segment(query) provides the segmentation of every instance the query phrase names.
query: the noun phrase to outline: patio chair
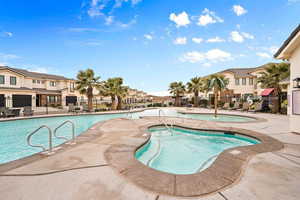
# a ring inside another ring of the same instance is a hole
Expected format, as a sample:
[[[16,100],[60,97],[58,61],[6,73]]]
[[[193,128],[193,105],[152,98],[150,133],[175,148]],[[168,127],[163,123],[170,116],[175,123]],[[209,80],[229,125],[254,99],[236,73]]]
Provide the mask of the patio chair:
[[[239,102],[235,102],[233,107],[228,109],[229,110],[236,110],[240,108],[240,103]]]
[[[230,103],[225,103],[223,106],[224,111],[225,110],[228,110],[230,107]]]
[[[68,104],[68,112],[75,112],[75,108],[74,104],[70,104],[72,103]]]
[[[254,108],[250,109],[249,108],[249,112],[255,112],[253,113],[258,112],[262,111],[263,106],[261,105],[263,105],[262,102],[258,102],[260,103],[255,103]]]
[[[244,104],[243,102],[243,105],[241,109],[236,109],[239,111],[248,111],[250,106],[249,103],[245,102]]]
[[[13,110],[8,109],[10,108],[4,108],[3,111],[3,117],[15,117],[16,116],[14,112],[13,114]]]
[[[23,115],[26,116],[32,116],[34,113],[34,109],[33,111],[31,106],[25,106],[23,110]]]
[[[4,113],[5,107],[0,107],[0,118],[4,117]]]
[[[90,112],[90,111],[87,104],[83,104],[82,106],[83,108],[83,112]]]

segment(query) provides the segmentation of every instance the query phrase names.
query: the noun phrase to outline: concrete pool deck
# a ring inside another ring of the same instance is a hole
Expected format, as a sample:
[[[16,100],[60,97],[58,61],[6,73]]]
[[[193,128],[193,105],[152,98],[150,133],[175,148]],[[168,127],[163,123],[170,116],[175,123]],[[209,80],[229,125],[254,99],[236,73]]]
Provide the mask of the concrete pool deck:
[[[281,199],[288,200],[299,199],[300,195],[300,136],[292,133],[288,132],[288,116],[257,113],[256,114],[236,112],[222,111],[219,113],[234,114],[238,114],[261,117],[268,120],[264,122],[244,124],[232,123],[222,123],[202,121],[175,119],[187,126],[192,125],[219,127],[230,127],[246,129],[266,134],[284,143],[284,148],[278,151],[260,154],[253,157],[246,166],[242,177],[237,183],[217,193],[203,197],[187,198],[171,197],[146,190],[136,185],[122,176],[115,170],[110,165],[104,157],[104,152],[112,145],[124,144],[133,145],[140,144],[142,139],[135,136],[140,132],[136,129],[141,125],[148,125],[152,123],[149,119],[132,120],[124,119],[116,119],[102,122],[92,130],[95,136],[90,140],[87,139],[75,146],[48,157],[43,158],[17,168],[4,172],[0,176],[0,190],[1,198],[6,199],[61,199],[65,200],[70,199],[116,199],[120,200],[127,199],[156,199],[175,200],[179,199],[230,200]],[[192,110],[196,112],[212,112],[211,110],[197,109]]]

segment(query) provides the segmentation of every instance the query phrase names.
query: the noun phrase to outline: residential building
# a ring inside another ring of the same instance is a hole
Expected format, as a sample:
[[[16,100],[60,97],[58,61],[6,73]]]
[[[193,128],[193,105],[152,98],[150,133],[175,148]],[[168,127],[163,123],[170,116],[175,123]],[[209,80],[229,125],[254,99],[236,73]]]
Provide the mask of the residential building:
[[[6,106],[7,107],[22,107],[26,106],[39,107],[49,105],[60,106],[66,106],[70,103],[76,104],[78,99],[81,95],[75,90],[75,80],[64,77],[63,76],[53,75],[43,73],[31,72],[27,70],[14,68],[6,66],[0,66],[0,107]]]
[[[229,83],[227,87],[228,90],[225,91],[221,93],[221,98],[222,98],[226,101],[228,100],[244,98],[245,99],[249,96],[260,96],[265,89],[261,87],[261,86],[257,81],[258,76],[259,78],[261,72],[264,72],[267,67],[275,63],[268,63],[266,64],[258,67],[248,68],[231,68],[215,73],[216,74],[220,74],[225,76],[229,81]],[[208,95],[213,96],[213,92],[209,92]]]
[[[128,95],[124,98],[124,102],[125,104],[140,103],[145,103],[151,101],[151,100],[146,92],[141,91],[136,89],[133,89],[129,88]]]
[[[290,80],[289,78],[290,83],[288,89],[288,114],[290,118],[290,129],[292,132],[296,132],[300,133],[300,77],[300,25],[298,25],[298,26],[291,34],[286,40],[274,56],[275,58],[289,61],[290,63]]]

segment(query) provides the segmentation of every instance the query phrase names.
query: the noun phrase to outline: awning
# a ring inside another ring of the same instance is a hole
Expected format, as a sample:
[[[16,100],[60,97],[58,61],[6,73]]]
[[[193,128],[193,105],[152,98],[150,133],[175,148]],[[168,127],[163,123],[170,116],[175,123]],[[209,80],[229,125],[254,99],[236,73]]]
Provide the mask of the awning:
[[[274,90],[274,88],[266,88],[268,89],[264,89],[264,90],[261,94],[261,96],[269,96]]]

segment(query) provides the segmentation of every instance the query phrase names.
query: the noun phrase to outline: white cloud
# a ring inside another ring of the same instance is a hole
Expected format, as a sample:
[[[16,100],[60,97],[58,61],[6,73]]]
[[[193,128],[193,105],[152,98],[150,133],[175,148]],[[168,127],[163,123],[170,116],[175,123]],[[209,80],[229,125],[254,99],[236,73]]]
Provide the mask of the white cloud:
[[[111,25],[114,21],[114,16],[107,16],[109,17],[105,17],[105,25]]]
[[[178,28],[182,26],[186,27],[189,23],[190,25],[190,22],[188,14],[185,11],[177,15],[175,13],[171,13],[169,17],[169,20],[173,21],[176,25],[177,29]]]
[[[232,31],[231,34],[231,40],[235,42],[241,43],[244,42],[244,37],[237,31]]]
[[[197,51],[193,51],[185,53],[181,58],[180,56],[180,61],[184,62],[197,63],[199,62],[204,64],[208,62],[208,61],[211,62],[215,63],[218,62],[222,62],[226,61],[231,60],[233,59],[231,54],[228,52],[223,51],[219,49],[213,49],[204,53],[202,52]],[[208,65],[207,63],[206,65]]]
[[[263,52],[257,52],[256,55],[263,58],[267,58],[268,59],[272,57],[272,56],[267,53]]]
[[[0,53],[0,60],[4,61],[17,59],[21,57],[18,56],[13,54],[10,54]]]
[[[225,42],[225,40],[217,36],[218,37],[208,39],[206,42],[211,43]]]
[[[13,33],[11,32],[3,31],[2,33],[0,30],[0,37],[12,37],[13,35]]]
[[[242,34],[244,38],[250,39],[254,39],[254,36],[248,33],[244,32],[240,33]]]
[[[83,3],[82,6],[83,8],[87,7],[87,13],[91,18],[102,17],[103,17],[104,21],[106,25],[116,24],[118,26],[122,27],[123,24],[123,26],[127,24],[125,24],[121,22],[114,23],[115,21],[114,17],[112,15],[116,9],[122,7],[124,3],[131,3],[132,7],[143,1],[141,0],[90,0],[90,2],[88,3]],[[127,27],[129,26],[125,26],[125,28]]]
[[[268,48],[269,52],[272,54],[274,54],[278,51],[279,47],[275,46],[272,46]]]
[[[239,16],[246,14],[248,11],[246,9],[239,5],[234,5],[233,8],[232,8],[236,15]]]
[[[145,34],[144,37],[148,40],[153,40],[153,36],[150,34]]]
[[[207,63],[209,62],[202,64],[202,66],[206,67],[210,67],[211,65],[211,63]]]
[[[187,42],[187,38],[185,37],[179,37],[175,39],[173,43],[177,45],[185,45]]]
[[[218,23],[223,23],[224,21],[224,20],[216,15],[215,12],[208,10],[210,9],[205,8],[200,16],[197,24],[200,26],[205,26],[209,24]]]
[[[202,38],[198,38],[194,37],[193,39],[192,37],[192,41],[195,43],[199,44],[204,41],[203,40]]]
[[[241,33],[237,31],[232,31],[230,35],[231,35],[230,39],[235,42],[241,43],[245,41],[245,39],[254,39],[254,36],[250,34],[245,32],[241,32]]]

